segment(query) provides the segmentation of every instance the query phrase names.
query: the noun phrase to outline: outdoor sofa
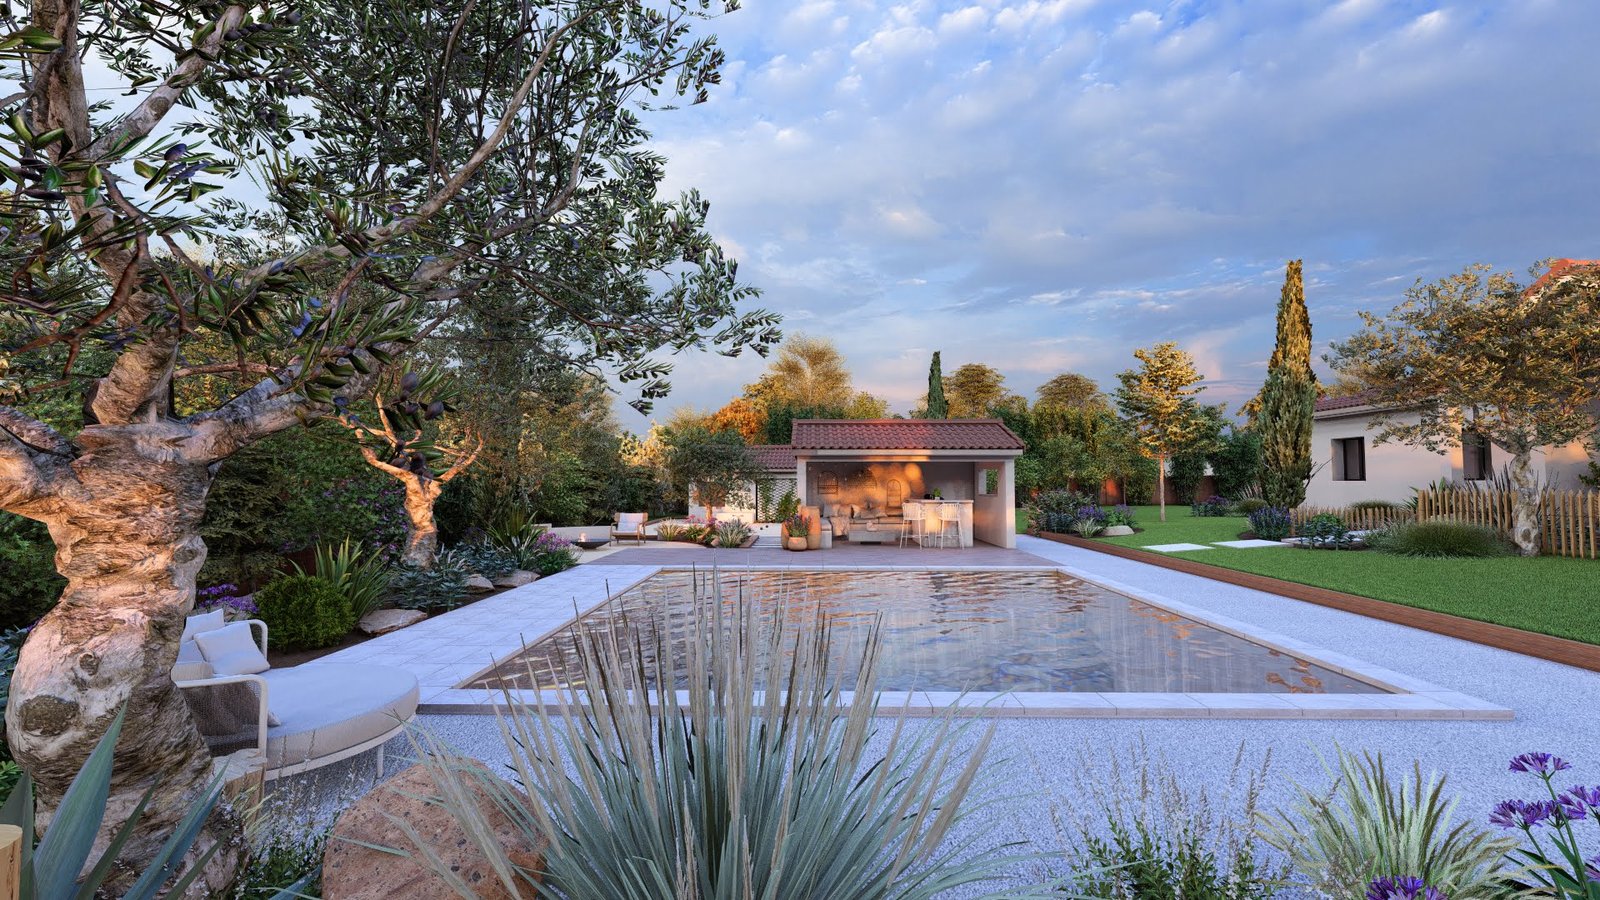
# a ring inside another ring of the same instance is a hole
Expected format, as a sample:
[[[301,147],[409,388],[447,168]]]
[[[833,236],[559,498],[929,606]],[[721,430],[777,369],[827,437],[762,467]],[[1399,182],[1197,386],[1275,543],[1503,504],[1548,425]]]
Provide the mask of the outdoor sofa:
[[[266,659],[267,625],[259,620],[227,623],[220,610],[188,618],[173,675],[215,757],[253,748],[265,759],[265,777],[270,779],[315,769],[376,748],[379,773],[383,767],[383,746],[416,715],[419,685],[414,675],[399,668],[369,665],[311,663],[287,668],[271,668]]]

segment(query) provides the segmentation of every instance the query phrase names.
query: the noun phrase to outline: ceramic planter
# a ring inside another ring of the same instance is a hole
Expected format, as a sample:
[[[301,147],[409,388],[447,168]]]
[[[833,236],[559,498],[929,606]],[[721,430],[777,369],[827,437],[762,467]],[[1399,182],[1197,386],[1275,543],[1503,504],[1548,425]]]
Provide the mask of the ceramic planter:
[[[808,539],[804,536],[788,536],[785,541],[785,545],[788,550],[795,551],[803,551],[808,549]]]

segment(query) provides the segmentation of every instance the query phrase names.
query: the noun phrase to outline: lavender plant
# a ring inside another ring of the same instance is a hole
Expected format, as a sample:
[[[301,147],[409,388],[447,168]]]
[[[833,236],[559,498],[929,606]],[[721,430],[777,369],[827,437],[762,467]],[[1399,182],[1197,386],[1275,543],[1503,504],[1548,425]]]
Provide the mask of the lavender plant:
[[[1290,536],[1292,521],[1289,511],[1285,508],[1268,506],[1251,513],[1248,518],[1252,530],[1258,538],[1266,540],[1282,540]]]
[[[231,582],[200,589],[196,593],[195,611],[206,612],[221,608],[229,620],[255,617],[259,613],[252,596],[240,594],[240,588]]]
[[[1528,844],[1511,852],[1511,858],[1527,865],[1526,876],[1532,884],[1518,884],[1532,895],[1570,900],[1600,900],[1600,852],[1586,858],[1573,823],[1591,819],[1600,828],[1600,786],[1576,785],[1559,793],[1554,786],[1555,775],[1572,767],[1566,760],[1545,752],[1529,752],[1513,758],[1510,763],[1510,771],[1533,775],[1541,781],[1549,799],[1526,800],[1508,799],[1497,805],[1488,820],[1506,830],[1521,830]],[[1539,831],[1547,833],[1548,849],[1538,836]]]

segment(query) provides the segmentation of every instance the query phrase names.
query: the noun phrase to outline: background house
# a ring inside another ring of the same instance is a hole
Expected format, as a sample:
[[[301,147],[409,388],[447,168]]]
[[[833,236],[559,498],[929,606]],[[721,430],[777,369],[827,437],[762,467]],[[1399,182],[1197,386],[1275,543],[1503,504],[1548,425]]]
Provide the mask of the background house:
[[[1359,500],[1384,500],[1403,502],[1411,496],[1411,488],[1425,486],[1442,479],[1463,482],[1491,479],[1509,460],[1504,451],[1470,435],[1458,446],[1441,453],[1394,441],[1375,445],[1377,409],[1361,396],[1321,398],[1317,401],[1313,417],[1312,450],[1314,474],[1308,486],[1306,504],[1317,506],[1343,506]],[[1546,486],[1565,489],[1578,488],[1577,476],[1588,473],[1589,454],[1582,444],[1542,448],[1534,453],[1533,464]],[[1407,412],[1399,414],[1400,421],[1418,421],[1419,413]]]

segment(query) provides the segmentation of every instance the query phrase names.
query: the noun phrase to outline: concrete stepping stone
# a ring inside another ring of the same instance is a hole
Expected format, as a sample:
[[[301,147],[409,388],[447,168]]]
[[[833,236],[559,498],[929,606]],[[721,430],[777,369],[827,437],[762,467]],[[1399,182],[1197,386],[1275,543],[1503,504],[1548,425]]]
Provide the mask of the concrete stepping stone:
[[[1168,553],[1212,549],[1209,545],[1203,545],[1191,543],[1174,543],[1170,544],[1148,545],[1139,549]]]
[[[1277,541],[1258,539],[1249,539],[1245,540],[1239,540],[1215,542],[1215,546],[1242,549],[1272,547],[1285,547],[1290,545]]]

